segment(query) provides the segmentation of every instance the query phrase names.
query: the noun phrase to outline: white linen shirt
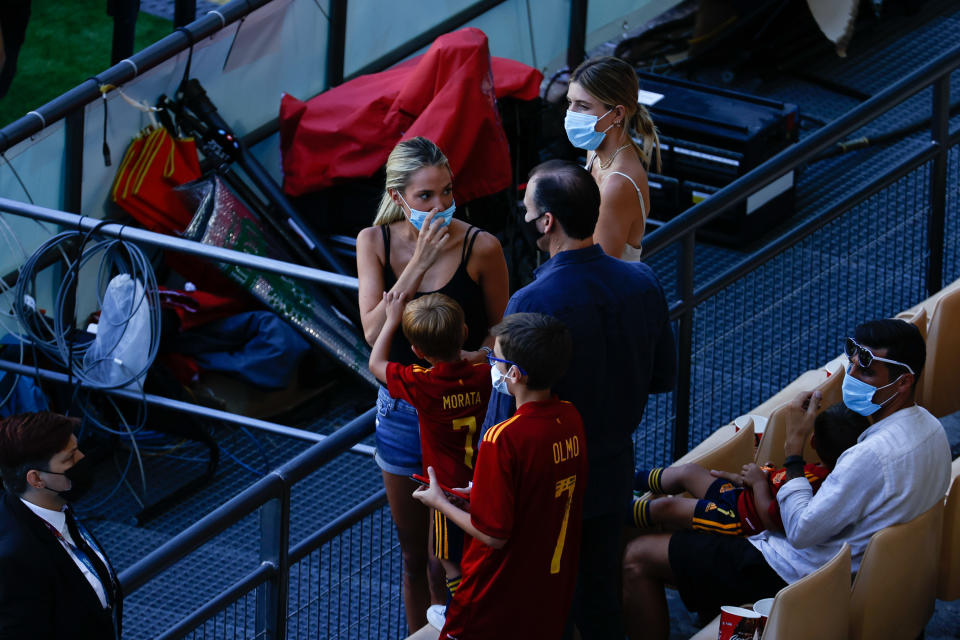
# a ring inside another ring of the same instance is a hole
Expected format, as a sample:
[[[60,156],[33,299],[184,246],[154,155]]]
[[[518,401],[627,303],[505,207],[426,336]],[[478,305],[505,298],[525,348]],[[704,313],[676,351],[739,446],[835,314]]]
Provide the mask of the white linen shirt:
[[[817,493],[813,494],[810,483],[803,477],[793,479],[783,485],[777,495],[785,533],[764,531],[750,538],[750,542],[760,551],[771,568],[788,583],[792,583],[821,567],[837,553],[845,542],[849,543],[852,556],[852,571],[856,572],[871,536],[876,532],[888,526],[909,521],[931,508],[937,501],[943,499],[949,484],[951,459],[949,443],[941,423],[925,409],[915,405],[900,410],[877,422],[862,433],[855,445],[843,453]]]

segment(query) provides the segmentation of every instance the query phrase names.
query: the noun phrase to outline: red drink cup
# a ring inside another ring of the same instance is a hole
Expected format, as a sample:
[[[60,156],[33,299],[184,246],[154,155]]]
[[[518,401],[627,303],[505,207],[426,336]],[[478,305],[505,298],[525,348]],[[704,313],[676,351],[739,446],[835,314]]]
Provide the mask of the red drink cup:
[[[756,629],[760,619],[760,614],[754,611],[734,606],[722,606],[721,611],[720,628],[717,640],[753,640]]]

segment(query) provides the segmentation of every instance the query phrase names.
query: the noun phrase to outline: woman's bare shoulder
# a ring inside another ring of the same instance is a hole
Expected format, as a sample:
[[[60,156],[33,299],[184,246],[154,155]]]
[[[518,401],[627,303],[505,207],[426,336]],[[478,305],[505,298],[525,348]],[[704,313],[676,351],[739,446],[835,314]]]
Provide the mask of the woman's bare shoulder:
[[[488,255],[502,252],[502,248],[498,239],[492,234],[480,228],[479,232],[476,233],[476,239],[474,245],[473,251],[480,255]]]
[[[358,254],[373,254],[382,258],[383,248],[382,231],[380,225],[376,225],[362,229],[358,234],[356,247]]]
[[[644,169],[638,162],[635,166],[629,166],[619,167],[603,176],[600,182],[600,190],[602,195],[613,194],[625,189],[635,193],[634,182],[637,188],[643,189],[648,183],[647,173]]]
[[[369,242],[382,233],[381,229],[381,225],[373,225],[365,228],[360,231],[357,236],[357,242]]]

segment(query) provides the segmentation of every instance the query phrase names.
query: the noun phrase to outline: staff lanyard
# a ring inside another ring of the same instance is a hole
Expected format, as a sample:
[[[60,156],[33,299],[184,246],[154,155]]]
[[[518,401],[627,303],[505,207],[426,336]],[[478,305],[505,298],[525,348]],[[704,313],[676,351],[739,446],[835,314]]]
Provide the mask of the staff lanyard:
[[[86,568],[101,584],[108,606],[110,605],[110,597],[108,585],[104,584],[101,576],[86,553],[79,547],[66,538],[59,530],[46,520],[41,518],[43,522],[52,533],[64,544],[72,551],[72,555],[78,559]],[[84,538],[84,542],[90,549],[91,553],[97,553],[91,544]],[[83,534],[78,522],[77,525],[77,532],[83,539]]]

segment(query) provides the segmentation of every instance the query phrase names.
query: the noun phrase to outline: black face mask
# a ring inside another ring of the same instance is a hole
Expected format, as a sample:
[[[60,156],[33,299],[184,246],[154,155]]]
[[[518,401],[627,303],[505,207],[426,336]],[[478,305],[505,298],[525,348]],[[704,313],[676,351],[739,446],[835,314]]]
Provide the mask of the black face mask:
[[[94,469],[92,464],[87,462],[86,458],[81,460],[72,467],[63,472],[43,471],[45,473],[61,475],[67,478],[71,483],[71,489],[64,491],[55,492],[69,502],[74,501],[85,494],[89,490],[93,483],[94,475]]]
[[[524,220],[521,216],[521,232],[526,240],[531,243],[535,247],[537,247],[537,242],[546,234],[537,230],[536,223],[545,214],[541,214],[532,220],[528,221]]]

